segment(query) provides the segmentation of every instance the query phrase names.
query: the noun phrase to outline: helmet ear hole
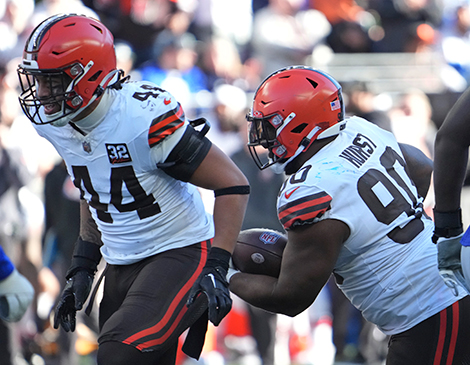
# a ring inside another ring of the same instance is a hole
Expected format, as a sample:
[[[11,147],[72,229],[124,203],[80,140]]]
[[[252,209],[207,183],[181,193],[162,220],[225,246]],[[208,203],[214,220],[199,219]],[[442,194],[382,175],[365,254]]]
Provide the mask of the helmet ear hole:
[[[293,129],[292,128],[291,133],[295,133],[298,134],[302,133],[302,132],[308,125],[307,123],[303,123],[297,126]]]
[[[88,79],[89,82],[93,82],[96,81],[102,72],[100,69],[99,71],[98,71]]]

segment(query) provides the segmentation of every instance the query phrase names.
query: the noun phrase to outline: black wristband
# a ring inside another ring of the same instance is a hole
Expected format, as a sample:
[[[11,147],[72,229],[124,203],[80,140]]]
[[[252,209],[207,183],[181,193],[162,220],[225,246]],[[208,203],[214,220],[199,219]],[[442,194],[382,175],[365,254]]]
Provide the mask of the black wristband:
[[[435,228],[435,235],[447,238],[451,237],[455,237],[463,233],[463,227],[461,209],[455,211],[445,212],[440,212],[434,209],[433,212],[434,216]]]
[[[231,257],[231,253],[224,249],[217,247],[212,247],[209,253],[208,258],[206,265],[206,266],[210,266],[214,267],[219,266],[225,269],[226,270],[228,270],[229,266],[229,262]]]
[[[216,198],[217,197],[223,195],[246,195],[250,194],[250,186],[248,185],[239,185],[237,186],[233,186],[225,188],[214,190],[214,194]]]
[[[100,246],[94,243],[85,241],[79,236],[75,244],[71,265],[68,270],[66,274],[66,279],[68,279],[74,275],[77,271],[81,270],[85,270],[93,276],[97,270],[97,267],[101,259]]]

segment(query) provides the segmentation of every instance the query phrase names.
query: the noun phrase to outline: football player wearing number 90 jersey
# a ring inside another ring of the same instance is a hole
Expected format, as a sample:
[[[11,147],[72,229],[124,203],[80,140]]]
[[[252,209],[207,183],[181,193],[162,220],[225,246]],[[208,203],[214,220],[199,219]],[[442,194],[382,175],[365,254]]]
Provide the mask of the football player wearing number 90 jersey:
[[[288,234],[288,241],[283,255],[279,277],[256,276],[229,269],[230,290],[241,298],[265,310],[295,316],[310,306],[333,273],[339,288],[364,317],[390,337],[386,365],[470,364],[470,298],[465,288],[441,272],[438,266],[437,246],[431,240],[434,225],[423,209],[422,203],[430,184],[432,162],[419,150],[408,145],[399,145],[392,134],[359,117],[345,118],[341,87],[337,81],[322,71],[302,66],[293,66],[275,72],[264,80],[255,92],[249,120],[249,147],[256,163],[262,169],[270,166],[285,171],[288,177],[281,189],[277,201],[278,217]],[[269,158],[264,160],[256,153],[260,145],[269,150]]]
[[[205,137],[208,125],[204,119],[187,122],[182,105],[169,93],[150,82],[131,82],[116,65],[113,37],[109,30],[97,20],[73,14],[51,16],[34,29],[26,43],[18,73],[22,90],[19,100],[24,112],[34,125],[38,133],[52,143],[66,163],[68,172],[81,193],[81,226],[65,285],[55,310],[54,327],[74,332],[76,321],[76,311],[82,308],[90,293],[94,276],[101,258],[106,261],[103,298],[100,304],[97,364],[152,364],[171,365],[175,364],[178,337],[190,327],[183,349],[190,356],[199,358],[208,319],[217,326],[230,309],[232,303],[226,279],[229,262],[242,222],[249,194],[249,186],[246,178],[230,159]],[[206,213],[196,186],[213,190],[215,195],[214,215]]]

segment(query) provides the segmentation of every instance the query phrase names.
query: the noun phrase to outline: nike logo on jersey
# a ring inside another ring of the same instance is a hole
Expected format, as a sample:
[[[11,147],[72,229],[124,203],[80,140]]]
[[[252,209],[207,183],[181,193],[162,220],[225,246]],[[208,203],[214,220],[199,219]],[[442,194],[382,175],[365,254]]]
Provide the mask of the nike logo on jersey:
[[[171,103],[171,98],[165,98],[164,100],[164,104],[167,105]]]
[[[299,186],[293,189],[289,192],[287,192],[284,194],[286,199],[289,199],[294,192],[299,188],[301,187]]]

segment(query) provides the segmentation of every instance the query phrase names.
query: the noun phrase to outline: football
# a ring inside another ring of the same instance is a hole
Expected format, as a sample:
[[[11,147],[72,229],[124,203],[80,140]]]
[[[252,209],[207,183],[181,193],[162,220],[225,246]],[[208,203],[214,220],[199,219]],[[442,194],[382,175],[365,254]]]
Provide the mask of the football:
[[[236,246],[232,255],[232,260],[235,267],[242,272],[253,274],[260,274],[275,277],[279,276],[283,251],[287,242],[287,238],[283,233],[270,229],[258,228],[254,228],[241,231],[238,237]]]

